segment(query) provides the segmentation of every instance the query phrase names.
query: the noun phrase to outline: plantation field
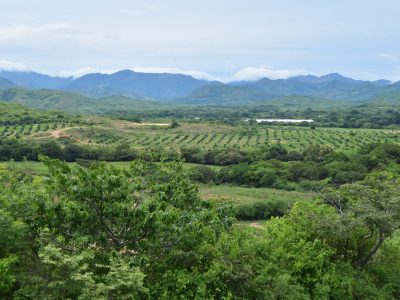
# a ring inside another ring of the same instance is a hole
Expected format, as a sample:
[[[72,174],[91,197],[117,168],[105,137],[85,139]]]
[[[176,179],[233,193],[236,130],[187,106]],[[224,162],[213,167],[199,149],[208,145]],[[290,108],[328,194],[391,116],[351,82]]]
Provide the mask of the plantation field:
[[[289,149],[298,150],[306,147],[311,144],[319,144],[330,145],[334,148],[348,151],[369,143],[380,142],[385,142],[400,143],[400,131],[384,130],[353,129],[349,130],[343,129],[323,129],[311,130],[307,128],[298,128],[294,129],[280,128],[273,128],[265,130],[260,130],[255,133],[242,133],[238,132],[228,133],[218,133],[208,134],[202,133],[190,134],[186,133],[178,134],[148,135],[136,136],[125,141],[137,147],[150,147],[155,146],[176,148],[187,147],[191,147],[209,149],[231,147],[243,149],[256,147],[260,145],[264,145],[281,143]]]
[[[20,138],[30,136],[37,136],[40,134],[45,134],[51,135],[52,132],[58,129],[67,129],[74,125],[71,123],[44,123],[42,124],[28,124],[22,125],[0,126],[0,137],[11,137]]]
[[[54,123],[23,125],[0,126],[0,136],[21,138],[35,142],[64,138],[68,138],[79,143],[97,145],[114,146],[123,143],[135,148],[167,148],[171,149],[190,148],[211,149],[232,147],[242,149],[248,149],[263,145],[271,145],[280,143],[290,150],[301,150],[312,144],[318,144],[329,145],[338,150],[349,151],[369,143],[383,142],[400,143],[400,129],[363,129],[323,128],[311,129],[307,127],[283,126],[233,126],[209,123],[185,123],[174,129],[164,123],[137,123],[125,121],[103,120],[93,125],[65,123]]]

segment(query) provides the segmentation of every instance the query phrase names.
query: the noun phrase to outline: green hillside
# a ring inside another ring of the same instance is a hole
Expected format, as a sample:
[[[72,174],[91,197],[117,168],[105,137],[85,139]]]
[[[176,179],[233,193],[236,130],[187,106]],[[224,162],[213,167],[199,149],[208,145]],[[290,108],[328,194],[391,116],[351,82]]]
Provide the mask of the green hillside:
[[[390,92],[384,93],[380,95],[370,102],[372,104],[376,104],[383,105],[381,104],[394,105],[400,105],[400,92],[396,91],[392,91]]]
[[[49,112],[36,110],[28,108],[20,104],[14,103],[0,102],[0,124],[3,125],[28,124],[39,123],[44,123],[56,121],[62,121],[66,119],[70,119],[72,117],[61,112]]]
[[[230,86],[221,84],[217,85],[205,86],[195,91],[189,96],[181,99],[177,102],[184,104],[205,105],[245,105],[255,101],[260,100],[266,99],[265,95],[263,95],[252,89],[248,87],[236,86]]]
[[[307,96],[295,95],[293,96],[288,96],[257,103],[258,104],[271,104],[280,106],[285,107],[302,107],[323,108],[342,107],[351,106],[355,104],[349,101],[339,100],[332,100],[323,98]]]
[[[31,108],[36,108],[46,110],[58,110],[71,113],[90,114],[101,113],[116,110],[128,110],[151,109],[158,108],[161,106],[158,103],[149,101],[132,99],[127,97],[119,96],[114,96],[97,99],[84,96],[76,93],[54,90],[45,89],[37,90],[33,90],[18,88],[5,89],[7,90],[0,91],[0,101],[20,103]]]

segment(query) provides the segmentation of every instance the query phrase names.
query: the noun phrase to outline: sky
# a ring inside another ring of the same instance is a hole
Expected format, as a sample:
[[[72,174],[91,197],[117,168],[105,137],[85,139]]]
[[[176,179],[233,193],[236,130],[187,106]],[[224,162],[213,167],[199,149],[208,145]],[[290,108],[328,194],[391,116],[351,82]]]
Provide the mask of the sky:
[[[400,0],[394,0],[241,0],[141,0],[1,0],[0,19],[0,69],[15,70],[32,70],[59,76],[77,76],[94,72],[111,73],[117,70],[128,69],[145,72],[164,72],[189,74],[197,78],[226,81],[255,80],[264,77],[275,79],[305,74],[319,75],[337,72],[350,77],[367,80],[386,79],[400,82]]]

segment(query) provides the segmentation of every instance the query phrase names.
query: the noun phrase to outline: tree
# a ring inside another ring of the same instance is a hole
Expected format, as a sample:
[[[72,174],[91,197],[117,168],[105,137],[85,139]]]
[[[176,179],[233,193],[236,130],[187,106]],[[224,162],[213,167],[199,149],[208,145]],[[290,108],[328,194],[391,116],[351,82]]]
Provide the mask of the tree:
[[[350,184],[341,186],[338,191],[330,190],[323,194],[324,201],[334,207],[340,215],[340,223],[341,233],[335,242],[338,253],[351,262],[354,267],[361,269],[366,268],[374,259],[386,239],[390,238],[395,231],[400,228],[400,192],[398,179],[390,179],[385,175],[374,175],[367,178],[363,184]]]
[[[316,162],[322,162],[325,158],[327,156],[333,152],[333,150],[332,146],[328,145],[313,144],[313,145],[308,146],[306,150],[304,151],[303,155],[306,160],[308,160]]]
[[[56,160],[42,158],[49,169],[49,175],[44,180],[39,178],[35,181],[20,181],[12,176],[2,182],[8,187],[0,190],[1,206],[10,208],[12,212],[10,220],[17,219],[22,221],[26,229],[22,239],[30,242],[22,249],[23,257],[30,257],[29,252],[34,255],[20,266],[21,275],[14,277],[9,272],[10,263],[2,261],[4,268],[3,278],[4,290],[10,290],[10,285],[19,289],[13,292],[16,299],[51,299],[61,295],[69,298],[128,299],[139,297],[157,297],[162,294],[187,298],[202,293],[198,286],[199,275],[210,266],[206,258],[212,255],[214,246],[220,235],[231,226],[233,220],[229,207],[224,204],[205,202],[200,199],[197,189],[186,176],[181,163],[156,164],[136,160],[128,170],[122,170],[103,163],[94,163],[87,167],[72,165]],[[190,284],[181,286],[183,278],[189,278]],[[9,236],[15,240],[15,232]]]
[[[47,141],[49,142],[41,143],[39,146],[39,153],[43,155],[48,156],[52,158],[61,158],[62,154],[62,150],[60,146],[57,142],[53,141]]]
[[[180,125],[176,120],[172,120],[170,127],[171,128],[176,128],[180,126]]]

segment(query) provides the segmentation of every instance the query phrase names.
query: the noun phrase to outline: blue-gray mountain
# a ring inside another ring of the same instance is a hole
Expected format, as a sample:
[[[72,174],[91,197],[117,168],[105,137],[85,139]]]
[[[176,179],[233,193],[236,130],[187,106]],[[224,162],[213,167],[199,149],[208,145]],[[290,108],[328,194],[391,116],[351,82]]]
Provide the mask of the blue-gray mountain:
[[[339,74],[329,74],[321,77],[309,75],[293,77],[286,79],[273,80],[266,78],[261,79],[255,82],[235,82],[224,85],[215,85],[200,88],[184,99],[180,99],[180,102],[190,104],[198,103],[219,104],[240,104],[251,103],[285,97],[298,95],[335,100],[362,101],[368,101],[388,92],[400,92],[400,83],[391,84],[389,81],[381,80],[375,82],[356,80],[350,78],[344,77]]]
[[[0,89],[5,89],[10,88],[14,86],[15,86],[12,82],[4,78],[1,78],[0,76]]]
[[[169,100],[184,97],[201,87],[214,84],[215,83],[203,80],[199,80],[187,75],[163,73],[164,74],[148,73],[140,73],[129,70],[124,70],[110,75],[104,74],[89,74],[78,78],[63,88],[66,90],[79,92],[89,96],[99,97],[102,96],[121,95],[133,97],[151,98],[165,100]]]
[[[187,96],[192,92],[201,87],[214,84],[214,82],[196,79],[191,76],[181,74],[157,73],[142,73],[129,70],[124,70],[111,74],[104,74],[94,73],[85,75],[75,79],[71,78],[53,77],[46,75],[33,72],[5,71],[0,71],[0,77],[9,80],[16,86],[34,89],[54,89],[77,92],[87,96],[96,97],[100,97],[116,95],[120,95],[132,97],[148,98],[168,100],[179,98]]]
[[[118,95],[134,98],[151,99],[163,102],[202,105],[240,105],[251,104],[295,96],[315,97],[321,99],[350,101],[355,102],[368,102],[377,99],[383,99],[390,102],[398,102],[400,90],[400,82],[392,83],[386,80],[370,81],[355,80],[335,73],[322,76],[299,76],[286,79],[273,80],[266,78],[253,82],[234,82],[226,84],[214,81],[199,80],[187,75],[163,73],[164,74],[134,72],[128,69],[111,74],[88,74],[75,79],[71,78],[54,77],[33,72],[0,71],[0,89],[10,88],[14,86],[32,89],[52,89],[78,93],[85,96],[98,98]]]
[[[0,71],[0,77],[8,80],[16,86],[34,89],[40,89],[44,88],[49,89],[61,89],[73,81],[72,77],[65,78],[63,77],[54,77],[47,75],[34,72],[12,71],[6,71],[2,70],[4,71]]]

